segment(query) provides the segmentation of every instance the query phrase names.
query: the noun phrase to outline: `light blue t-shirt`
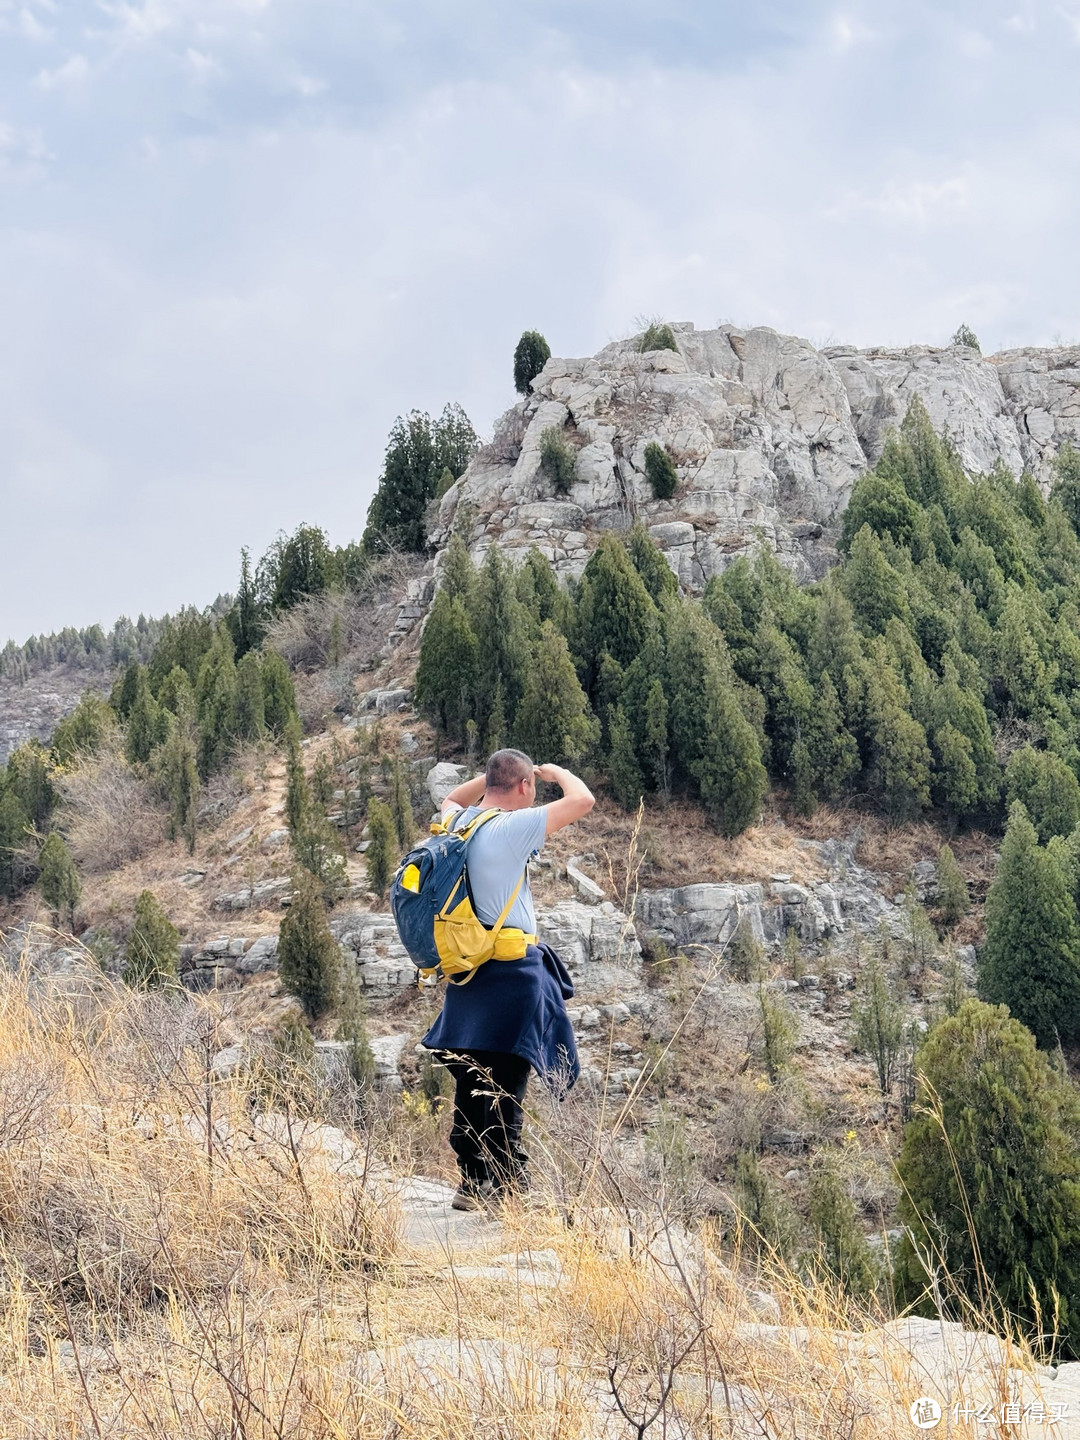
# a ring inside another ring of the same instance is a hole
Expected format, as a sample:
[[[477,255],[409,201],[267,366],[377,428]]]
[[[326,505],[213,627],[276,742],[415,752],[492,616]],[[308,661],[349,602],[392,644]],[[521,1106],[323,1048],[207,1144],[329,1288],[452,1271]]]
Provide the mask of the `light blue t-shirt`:
[[[532,807],[521,810],[504,812],[485,823],[469,842],[467,863],[469,883],[477,916],[485,925],[494,925],[510,897],[530,858],[544,846],[546,835],[546,807]],[[536,933],[535,910],[527,873],[504,925],[531,933]],[[463,828],[486,807],[475,805],[463,809],[452,804],[444,809],[442,819],[456,830]]]

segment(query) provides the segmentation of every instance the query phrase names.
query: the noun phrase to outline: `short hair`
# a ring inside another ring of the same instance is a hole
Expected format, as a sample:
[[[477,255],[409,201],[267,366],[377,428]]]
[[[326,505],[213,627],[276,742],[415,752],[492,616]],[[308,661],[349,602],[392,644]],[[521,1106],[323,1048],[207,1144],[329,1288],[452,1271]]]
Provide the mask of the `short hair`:
[[[498,791],[506,791],[515,787],[518,782],[532,775],[534,768],[533,761],[522,751],[515,749],[504,749],[494,752],[488,759],[485,775],[486,789]]]

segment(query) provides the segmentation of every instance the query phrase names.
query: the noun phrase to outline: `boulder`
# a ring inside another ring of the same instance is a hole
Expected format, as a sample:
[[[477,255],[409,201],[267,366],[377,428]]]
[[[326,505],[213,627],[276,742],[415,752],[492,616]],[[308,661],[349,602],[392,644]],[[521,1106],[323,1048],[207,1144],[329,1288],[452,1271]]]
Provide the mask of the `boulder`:
[[[439,762],[428,771],[425,783],[433,805],[438,811],[449,792],[470,777],[468,767],[450,762]]]

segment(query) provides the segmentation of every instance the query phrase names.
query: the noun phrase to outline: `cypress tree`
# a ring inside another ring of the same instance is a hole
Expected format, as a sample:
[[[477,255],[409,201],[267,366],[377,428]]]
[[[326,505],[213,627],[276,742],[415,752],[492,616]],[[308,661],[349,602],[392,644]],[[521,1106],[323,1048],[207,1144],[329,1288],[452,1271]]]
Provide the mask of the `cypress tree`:
[[[852,1012],[855,1046],[873,1059],[881,1093],[886,1096],[891,1088],[896,1062],[899,1056],[904,1032],[905,1015],[903,1006],[890,985],[879,953],[875,951],[860,972]]]
[[[334,1010],[341,996],[342,976],[341,951],[330,930],[321,889],[314,876],[305,870],[299,870],[294,878],[291,902],[279,929],[278,970],[282,985],[299,1000],[309,1018],[315,1020]]]
[[[924,729],[907,710],[907,694],[899,676],[880,647],[868,672],[866,703],[867,724],[872,748],[871,782],[886,809],[897,819],[911,819],[930,803],[929,782],[931,759]]]
[[[150,692],[144,670],[139,679],[137,693],[129,709],[125,737],[125,752],[130,763],[146,763],[150,758],[152,752],[164,737],[165,730],[162,710]]]
[[[127,665],[121,678],[116,684],[110,697],[110,704],[121,721],[126,721],[142,684],[147,683],[147,672],[145,667],[133,661]]]
[[[517,392],[523,395],[529,395],[532,380],[540,374],[551,354],[549,345],[543,335],[535,331],[524,331],[515,348],[513,360],[513,371],[514,385]]]
[[[659,500],[666,500],[673,497],[677,488],[678,476],[670,456],[665,448],[657,442],[653,441],[645,445],[644,456],[646,475],[655,498]]]
[[[255,581],[251,568],[249,551],[245,546],[241,551],[241,570],[236,600],[227,618],[234,643],[237,660],[241,659],[259,644],[265,629],[261,606]]]
[[[617,706],[613,710],[609,729],[610,737],[607,761],[608,778],[615,798],[622,808],[632,811],[637,809],[644,788],[640,769],[634,749],[629,724],[621,707]]]
[[[843,569],[840,581],[843,591],[850,603],[857,623],[868,635],[883,633],[889,619],[895,616],[908,624],[910,615],[902,578],[886,558],[880,540],[865,523],[852,540],[848,562]]]
[[[505,718],[516,714],[522,691],[526,652],[524,614],[517,596],[513,567],[502,557],[498,545],[491,545],[486,553],[479,580],[474,629],[478,646],[478,672],[477,719],[482,728],[491,728],[491,717],[500,687]]]
[[[995,1008],[968,998],[955,1015],[934,1025],[916,1057],[920,1105],[906,1127],[897,1167],[901,1182],[900,1217],[905,1227],[894,1274],[898,1301],[935,1316],[940,1286],[933,1295],[918,1253],[948,1270],[950,1285],[944,1295],[947,1313],[966,1320],[962,1296],[1003,1333],[1018,1320],[1044,1340],[1050,1324],[1057,1330],[1062,1354],[1073,1359],[1080,1353],[1080,1156],[1076,1141],[1080,1118],[1075,1092],[1065,1077],[1036,1049],[1030,1033],[1001,1006]]]
[[[655,603],[659,604],[666,595],[675,594],[678,589],[678,582],[675,575],[660,549],[650,537],[645,527],[640,521],[636,521],[626,536],[626,549],[631,562],[641,577],[647,591]]]
[[[0,785],[0,894],[14,899],[22,880],[24,866],[21,861],[31,830],[31,822],[28,813],[17,795],[5,785]]]
[[[264,654],[261,665],[261,675],[264,703],[264,717],[266,726],[274,736],[283,736],[288,726],[297,716],[295,689],[291,673],[284,659],[277,651],[269,650]]]
[[[1059,449],[1052,465],[1053,480],[1050,496],[1062,509],[1076,532],[1080,535],[1080,453],[1067,440]]]
[[[77,763],[82,756],[97,754],[115,727],[117,717],[104,697],[87,688],[73,711],[58,723],[53,733],[51,746],[55,764],[64,767]]]
[[[813,769],[806,741],[799,737],[792,748],[789,769],[792,803],[797,814],[806,818],[812,816],[816,807],[816,803],[813,786]]]
[[[1040,842],[1044,844],[1053,836],[1069,835],[1080,821],[1080,786],[1074,773],[1060,756],[1047,751],[1037,751],[1028,744],[1012,753],[1004,775],[1008,806],[1018,801],[1022,803],[1036,829]]]
[[[571,606],[566,591],[560,587],[557,577],[550,561],[533,545],[527,553],[517,576],[517,595],[522,604],[533,617],[537,625],[548,619],[565,632],[571,616]]]
[[[877,1279],[873,1258],[866,1238],[859,1226],[855,1206],[834,1164],[826,1162],[817,1168],[811,1178],[809,1189],[809,1219],[818,1236],[817,1260],[822,1269],[836,1279],[847,1293],[858,1299],[868,1299],[875,1291]]]
[[[575,648],[584,664],[584,684],[591,695],[600,658],[605,651],[625,670],[643,649],[657,625],[657,610],[641,577],[618,538],[609,533],[602,536],[584,571],[579,591],[575,621]]]
[[[411,846],[415,835],[415,825],[408,783],[400,756],[395,756],[392,775],[391,798],[391,807],[399,849],[402,853]]]
[[[57,798],[52,780],[49,754],[37,740],[31,740],[17,747],[9,756],[4,779],[4,788],[18,799],[33,826],[40,831],[46,827]]]
[[[194,701],[188,683],[188,695],[181,694],[179,716],[166,711],[166,735],[155,762],[160,785],[169,806],[170,820],[170,838],[175,839],[182,837],[186,840],[189,854],[194,854],[197,825],[198,797],[200,788],[194,715]]]
[[[668,726],[668,706],[661,679],[657,676],[650,685],[646,699],[644,718],[643,753],[654,784],[661,793],[666,803],[670,795],[670,780]]]
[[[556,495],[568,495],[574,482],[577,454],[574,448],[566,439],[560,428],[553,426],[542,431],[539,450],[540,462],[540,472],[550,480]]]
[[[177,982],[179,961],[179,933],[168,919],[152,892],[147,889],[141,892],[136,902],[133,927],[126,946],[122,977],[131,987],[152,988]]]
[[[1080,927],[1068,881],[1054,858],[1038,845],[1036,833],[1022,805],[1013,804],[995,876],[986,901],[986,940],[979,957],[979,989],[982,998],[993,1004],[1006,1004],[1013,1015],[1033,1032],[1041,1048],[1051,1047],[1059,1037],[1068,1040],[1080,1034]]]
[[[215,632],[213,641],[201,664],[196,687],[199,726],[200,772],[205,779],[224,763],[236,734],[237,685],[232,640],[225,625],[220,623]]]
[[[45,901],[55,913],[59,922],[61,917],[66,916],[69,928],[73,928],[75,909],[81,893],[81,885],[77,871],[70,854],[59,833],[54,830],[46,837],[38,858],[41,892]]]
[[[371,1088],[375,1075],[375,1063],[368,1036],[364,1003],[355,968],[345,963],[343,970],[339,1016],[336,1038],[348,1046],[348,1068],[354,1084],[364,1090]]]
[[[966,912],[970,903],[968,888],[951,848],[946,844],[940,848],[937,871],[938,903],[943,923],[947,927],[953,926]]]
[[[388,806],[375,796],[368,803],[367,822],[369,844],[365,855],[369,888],[380,901],[385,895],[393,874],[396,851],[396,832],[392,814]]]
[[[442,732],[460,742],[464,741],[466,723],[476,712],[479,663],[478,644],[460,594],[451,596],[445,586],[437,594],[423,632],[414,693],[415,703],[422,712],[431,717]]]
[[[811,767],[813,790],[832,801],[838,798],[858,773],[861,766],[855,737],[845,728],[838,695],[829,673],[826,669],[821,675],[814,697],[806,730],[806,746]]]
[[[540,758],[543,763],[576,763],[599,738],[599,726],[589,711],[588,701],[578,680],[564,636],[548,621],[542,625],[539,643],[531,659],[515,724],[516,742],[526,753]]]
[[[445,593],[449,600],[460,599],[468,613],[475,602],[478,579],[476,571],[463,538],[456,530],[451,536],[442,569],[439,593]]]
[[[312,799],[302,756],[299,722],[294,720],[286,732],[286,783],[285,814],[287,826],[294,837],[302,830],[309,819],[312,811]]]
[[[245,741],[257,741],[265,735],[266,727],[262,677],[257,653],[249,650],[241,658],[236,668],[236,700],[235,725],[238,738]]]

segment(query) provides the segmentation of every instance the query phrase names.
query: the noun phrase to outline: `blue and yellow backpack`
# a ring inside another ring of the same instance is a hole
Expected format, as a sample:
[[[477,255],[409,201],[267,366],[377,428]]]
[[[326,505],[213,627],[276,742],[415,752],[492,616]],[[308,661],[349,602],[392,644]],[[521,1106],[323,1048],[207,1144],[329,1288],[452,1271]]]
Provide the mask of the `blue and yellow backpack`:
[[[503,812],[497,807],[484,810],[459,831],[452,828],[457,811],[448,825],[438,821],[431,825],[432,834],[406,854],[397,870],[390,891],[390,906],[401,940],[423,979],[441,974],[455,984],[465,984],[488,959],[511,960],[522,959],[529,944],[536,944],[536,937],[516,928],[504,928],[504,923],[520,891],[525,871],[493,927],[485,926],[475,914],[468,883],[467,856],[469,841],[484,824]]]

